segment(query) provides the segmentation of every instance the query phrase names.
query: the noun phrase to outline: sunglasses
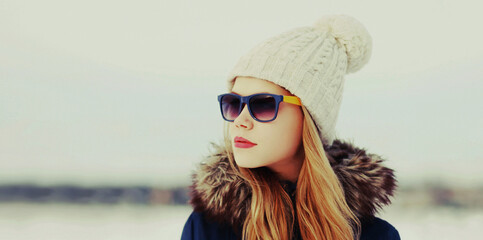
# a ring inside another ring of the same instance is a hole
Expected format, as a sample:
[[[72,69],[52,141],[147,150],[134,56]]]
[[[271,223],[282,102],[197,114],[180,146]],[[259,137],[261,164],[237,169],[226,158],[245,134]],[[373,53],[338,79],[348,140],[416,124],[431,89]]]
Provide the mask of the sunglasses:
[[[247,96],[242,96],[232,93],[218,95],[218,100],[220,104],[221,113],[224,120],[232,122],[239,116],[243,109],[244,104],[246,104],[249,112],[253,119],[260,122],[269,122],[275,120],[277,116],[280,102],[285,102],[301,106],[301,102],[299,98],[295,96],[287,96],[264,93],[260,93]]]

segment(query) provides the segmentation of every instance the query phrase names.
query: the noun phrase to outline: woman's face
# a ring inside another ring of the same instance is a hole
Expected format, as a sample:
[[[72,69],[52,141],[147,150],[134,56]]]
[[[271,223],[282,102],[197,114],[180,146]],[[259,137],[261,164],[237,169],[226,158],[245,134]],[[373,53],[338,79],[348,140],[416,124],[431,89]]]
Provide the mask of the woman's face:
[[[284,102],[280,102],[278,114],[276,119],[270,122],[259,122],[253,119],[245,105],[241,113],[234,121],[229,123],[229,131],[235,160],[238,166],[246,168],[268,167],[274,171],[280,173],[290,171],[296,169],[300,170],[300,166],[303,159],[302,137],[303,117],[303,113],[300,106]],[[242,96],[246,96],[258,93],[268,93],[282,95],[292,95],[289,91],[271,82],[257,78],[247,77],[237,77],[233,87],[232,92]],[[235,137],[242,137],[257,145],[249,148],[242,148],[235,145]]]

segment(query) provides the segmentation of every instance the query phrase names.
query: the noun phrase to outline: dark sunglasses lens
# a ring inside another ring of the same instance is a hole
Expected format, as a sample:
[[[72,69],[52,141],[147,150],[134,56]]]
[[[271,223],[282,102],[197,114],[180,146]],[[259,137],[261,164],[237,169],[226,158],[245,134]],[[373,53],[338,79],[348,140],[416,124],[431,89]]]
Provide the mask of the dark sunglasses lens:
[[[250,108],[252,112],[256,119],[263,121],[267,121],[273,119],[276,113],[276,101],[274,97],[269,95],[258,95],[251,98],[249,104],[250,104]]]
[[[239,115],[240,111],[240,98],[232,95],[226,95],[222,97],[221,102],[222,113],[225,119],[230,120],[234,120]]]

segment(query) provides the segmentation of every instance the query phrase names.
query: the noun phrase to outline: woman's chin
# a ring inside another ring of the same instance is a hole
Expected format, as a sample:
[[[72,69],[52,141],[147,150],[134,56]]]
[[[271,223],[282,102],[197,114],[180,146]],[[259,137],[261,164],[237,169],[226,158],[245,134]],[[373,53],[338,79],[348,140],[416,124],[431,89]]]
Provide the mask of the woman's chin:
[[[254,162],[251,158],[251,160],[236,160],[236,158],[235,157],[235,161],[237,165],[237,166],[245,168],[256,168],[261,167],[261,165],[255,161]]]

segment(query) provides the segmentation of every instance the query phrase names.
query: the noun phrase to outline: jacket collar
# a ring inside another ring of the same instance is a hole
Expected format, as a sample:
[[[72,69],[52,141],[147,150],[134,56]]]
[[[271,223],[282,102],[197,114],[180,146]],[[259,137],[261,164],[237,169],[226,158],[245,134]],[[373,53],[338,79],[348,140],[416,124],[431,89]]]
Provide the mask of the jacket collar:
[[[397,185],[393,170],[382,165],[383,160],[379,155],[366,153],[365,149],[359,148],[350,143],[336,139],[331,146],[323,146],[331,165],[343,187],[347,203],[356,216],[361,219],[373,217],[375,213],[385,205],[389,205]],[[241,226],[249,210],[251,198],[251,190],[248,184],[234,173],[228,162],[226,146],[213,144],[214,151],[204,159],[192,176],[193,183],[191,187],[191,198],[190,202],[193,206],[195,211],[205,213],[207,217],[218,222]],[[284,186],[284,190],[293,189],[289,186]]]

